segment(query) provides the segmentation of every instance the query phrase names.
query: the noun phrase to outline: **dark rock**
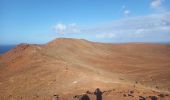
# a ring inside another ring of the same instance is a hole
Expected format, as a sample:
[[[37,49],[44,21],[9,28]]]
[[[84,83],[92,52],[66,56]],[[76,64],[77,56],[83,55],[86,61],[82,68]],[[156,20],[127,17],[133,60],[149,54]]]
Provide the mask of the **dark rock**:
[[[159,89],[159,87],[157,86],[154,87],[157,89]]]
[[[142,96],[139,96],[139,100],[146,100],[146,98]]]
[[[90,100],[89,96],[86,94],[85,94],[78,100]]]
[[[77,98],[77,95],[76,95],[72,98]]]
[[[88,94],[94,94],[92,92],[88,91],[85,92]]]
[[[127,95],[130,96],[135,97],[133,95],[129,94]]]
[[[138,84],[138,81],[135,81],[135,84]]]
[[[152,100],[157,100],[159,99],[155,96],[150,96],[148,97]]]
[[[52,95],[58,100],[59,99],[59,95]]]
[[[133,94],[134,93],[133,89],[131,92],[130,90],[130,94]]]
[[[72,98],[79,98],[83,95],[76,95]]]
[[[12,97],[12,95],[9,95],[9,97]]]
[[[157,96],[161,97],[165,97],[165,95],[164,94],[160,94]]]

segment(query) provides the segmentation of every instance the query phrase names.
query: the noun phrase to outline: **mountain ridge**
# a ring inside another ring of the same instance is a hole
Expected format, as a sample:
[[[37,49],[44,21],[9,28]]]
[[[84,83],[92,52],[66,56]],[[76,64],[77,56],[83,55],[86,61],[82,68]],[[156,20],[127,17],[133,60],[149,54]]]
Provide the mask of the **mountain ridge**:
[[[170,77],[170,72],[169,68],[170,64],[169,60],[170,58],[170,45],[158,44],[140,44],[136,43],[132,44],[112,44],[92,42],[86,40],[78,39],[71,39],[64,38],[60,39],[56,39],[46,44],[42,45],[21,44],[17,46],[8,52],[0,56],[0,85],[1,91],[0,97],[17,99],[21,96],[30,99],[40,100],[46,97],[50,100],[53,95],[57,94],[67,98],[64,100],[73,100],[68,97],[84,92],[82,91],[92,91],[97,88],[104,90],[115,89],[120,92],[127,90],[135,90],[141,93],[135,95],[146,95],[142,92],[147,92],[150,96],[151,94],[158,95],[162,91],[168,91],[169,93],[170,87]],[[119,93],[117,98],[115,92],[112,93],[115,94],[111,97],[123,100],[128,99],[120,96],[124,94]],[[104,98],[111,98],[104,94]],[[133,99],[133,97],[129,97],[129,99]],[[137,86],[134,89],[134,84]],[[158,92],[152,92],[153,90]]]

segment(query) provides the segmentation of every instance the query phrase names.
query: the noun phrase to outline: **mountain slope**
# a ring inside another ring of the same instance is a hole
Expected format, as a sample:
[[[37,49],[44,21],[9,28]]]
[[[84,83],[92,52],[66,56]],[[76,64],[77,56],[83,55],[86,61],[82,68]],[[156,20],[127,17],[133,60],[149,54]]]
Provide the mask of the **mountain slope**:
[[[44,98],[51,99],[53,95],[58,94],[67,99],[72,95],[79,94],[84,91],[88,90],[93,91],[98,87],[104,90],[115,89],[120,92],[121,91],[125,91],[129,89],[134,89],[134,83],[136,86],[136,91],[146,92],[149,94],[153,94],[149,92],[154,89],[156,91],[170,91],[170,61],[170,45],[160,44],[131,43],[125,44],[112,44],[91,42],[86,40],[80,39],[75,39],[61,38],[52,41],[44,45],[37,45],[23,44],[19,45],[15,48],[4,54],[0,58],[0,97],[7,99],[35,99],[35,100]],[[118,98],[120,96],[116,98],[124,100],[122,98]],[[107,95],[103,97],[108,98]]]

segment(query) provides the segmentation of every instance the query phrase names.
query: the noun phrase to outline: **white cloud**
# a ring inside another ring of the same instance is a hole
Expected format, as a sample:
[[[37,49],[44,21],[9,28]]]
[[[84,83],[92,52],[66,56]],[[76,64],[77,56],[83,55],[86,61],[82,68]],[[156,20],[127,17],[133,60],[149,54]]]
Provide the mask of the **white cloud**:
[[[76,33],[80,33],[80,30],[77,24],[76,23],[66,24],[68,25],[65,24],[59,23],[55,25],[54,24],[53,29],[54,31],[59,34],[69,34]]]
[[[165,12],[167,13],[155,14],[146,16],[130,17],[129,17],[119,20],[112,21],[112,22],[97,26],[93,28],[86,30],[86,33],[93,34],[95,34],[96,38],[111,39],[112,37],[113,41],[115,39],[119,39],[119,38],[123,39],[138,38],[152,38],[156,39],[156,38],[164,40],[165,37],[165,41],[168,37],[170,40],[170,19],[169,21],[170,12]]]
[[[161,7],[163,2],[165,1],[163,0],[152,0],[151,4],[149,5],[153,8],[157,8],[156,9]]]
[[[101,34],[96,34],[96,37],[99,38],[111,38],[115,37],[115,34],[113,33],[105,33]]]
[[[140,34],[144,32],[146,30],[141,28],[139,29],[137,29],[135,33],[138,34]]]
[[[131,10],[126,10],[128,9],[124,10],[124,14],[125,16],[129,16],[131,12],[129,11]]]
[[[157,12],[166,12],[166,9],[163,4],[165,0],[152,0],[151,4],[150,2],[150,7],[152,8]]]
[[[66,29],[66,25],[62,24],[58,23],[60,24],[55,25],[54,28],[55,30],[61,32],[65,30]]]
[[[65,34],[80,33],[75,36],[76,35],[70,35],[73,36],[77,37],[79,36],[83,38],[89,38],[99,40],[109,40],[109,42],[126,42],[131,41],[129,42],[136,41],[148,41],[152,42],[169,41],[170,39],[170,19],[169,21],[170,12],[166,11],[166,12],[152,14],[150,15],[142,16],[126,17],[122,19],[118,20],[116,20],[106,23],[102,24],[98,24],[95,26],[81,28],[81,31],[80,28],[76,23],[68,24],[62,24],[60,23],[55,25],[54,28],[55,32],[59,34]]]
[[[122,8],[124,16],[129,16],[131,12],[130,9],[129,11],[125,5],[122,5]]]

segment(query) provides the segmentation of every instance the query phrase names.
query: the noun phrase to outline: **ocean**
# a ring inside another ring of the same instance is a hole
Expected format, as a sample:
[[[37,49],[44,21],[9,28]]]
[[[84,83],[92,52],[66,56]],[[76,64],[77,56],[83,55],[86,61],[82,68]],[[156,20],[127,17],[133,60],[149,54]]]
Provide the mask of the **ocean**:
[[[0,45],[0,55],[8,51],[16,46],[17,45]]]

